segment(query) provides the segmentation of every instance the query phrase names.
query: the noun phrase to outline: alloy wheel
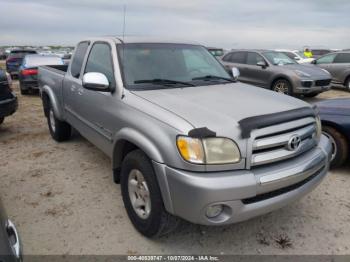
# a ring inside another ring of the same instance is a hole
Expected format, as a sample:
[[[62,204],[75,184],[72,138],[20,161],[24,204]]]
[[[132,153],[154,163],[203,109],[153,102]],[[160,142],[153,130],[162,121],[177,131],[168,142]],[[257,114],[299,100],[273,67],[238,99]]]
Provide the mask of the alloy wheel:
[[[130,201],[133,208],[136,213],[139,217],[143,219],[147,219],[149,217],[151,210],[151,202],[149,189],[142,172],[136,169],[134,169],[130,171],[128,179],[128,188]]]

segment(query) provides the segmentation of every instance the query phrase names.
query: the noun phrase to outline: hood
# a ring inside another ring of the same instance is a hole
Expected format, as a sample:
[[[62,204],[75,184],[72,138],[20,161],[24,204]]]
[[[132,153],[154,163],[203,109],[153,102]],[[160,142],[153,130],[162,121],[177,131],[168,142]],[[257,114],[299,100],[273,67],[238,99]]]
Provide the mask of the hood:
[[[301,71],[310,75],[310,77],[314,77],[314,76],[326,78],[331,78],[331,75],[326,71],[312,64],[292,64],[290,65],[286,65],[282,66],[291,70],[297,70]]]
[[[205,86],[191,87],[141,91],[131,91],[136,95],[188,121],[194,128],[206,127],[217,132],[221,130],[225,130],[234,125],[238,126],[238,121],[248,117],[274,113],[305,107],[310,105],[300,100],[260,88],[237,82],[239,83]]]
[[[326,114],[345,115],[350,116],[350,98],[341,98],[339,99],[331,99],[322,101],[317,103],[318,108],[320,109],[320,113]]]

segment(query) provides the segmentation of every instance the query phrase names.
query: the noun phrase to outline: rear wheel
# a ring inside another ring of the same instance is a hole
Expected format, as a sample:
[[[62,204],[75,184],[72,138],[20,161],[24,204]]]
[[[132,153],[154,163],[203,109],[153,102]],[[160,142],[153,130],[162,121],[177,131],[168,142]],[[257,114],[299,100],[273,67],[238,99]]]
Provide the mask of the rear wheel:
[[[69,140],[71,136],[71,126],[67,123],[63,121],[58,120],[55,115],[52,107],[50,104],[47,119],[50,133],[52,138],[58,142]]]
[[[5,118],[4,117],[0,117],[0,125],[3,123]]]
[[[175,229],[178,223],[178,219],[170,214],[165,210],[156,176],[150,159],[140,150],[134,150],[127,154],[127,155],[123,161],[121,171],[121,188],[123,200],[126,210],[131,221],[135,228],[142,234],[147,237],[151,237],[163,235],[169,233]]]
[[[272,86],[272,90],[276,92],[288,95],[293,95],[292,88],[292,87],[289,81],[284,79],[280,79],[276,81],[275,81]]]
[[[350,92],[350,76],[346,79],[345,84],[345,86],[346,90]]]
[[[20,91],[21,95],[25,95],[29,94],[29,90],[28,89],[24,89],[21,83],[20,84]]]
[[[343,134],[342,135],[339,131],[332,127],[327,126],[323,126],[323,134],[329,138],[332,144],[332,152],[331,167],[337,167],[341,166],[345,162],[348,157],[348,153],[349,149],[347,141]]]

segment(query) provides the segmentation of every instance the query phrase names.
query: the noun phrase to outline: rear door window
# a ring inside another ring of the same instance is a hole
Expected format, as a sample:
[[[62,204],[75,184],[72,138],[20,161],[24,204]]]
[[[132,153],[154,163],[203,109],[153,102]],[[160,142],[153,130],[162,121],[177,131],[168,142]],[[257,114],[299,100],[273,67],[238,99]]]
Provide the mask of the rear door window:
[[[71,66],[71,73],[73,77],[78,78],[80,77],[80,74],[82,66],[87,50],[89,46],[89,42],[82,42],[78,44],[78,45],[73,58]]]
[[[338,53],[335,58],[334,61],[334,63],[350,63],[350,53]]]

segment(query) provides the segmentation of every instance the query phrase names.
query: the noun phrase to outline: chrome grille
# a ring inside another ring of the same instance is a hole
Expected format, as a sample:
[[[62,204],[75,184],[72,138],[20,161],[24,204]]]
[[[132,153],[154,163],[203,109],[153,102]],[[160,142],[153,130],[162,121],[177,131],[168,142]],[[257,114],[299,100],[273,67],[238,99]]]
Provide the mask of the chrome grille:
[[[317,145],[316,132],[316,126],[314,122],[310,123],[303,125],[296,128],[292,129],[283,130],[273,134],[257,136],[254,140],[252,144],[252,148],[251,161],[250,166],[252,167],[260,165],[267,164],[280,161],[297,156],[308,151]],[[292,137],[296,136],[300,138],[300,142],[299,147],[295,150],[291,150],[288,146]]]

